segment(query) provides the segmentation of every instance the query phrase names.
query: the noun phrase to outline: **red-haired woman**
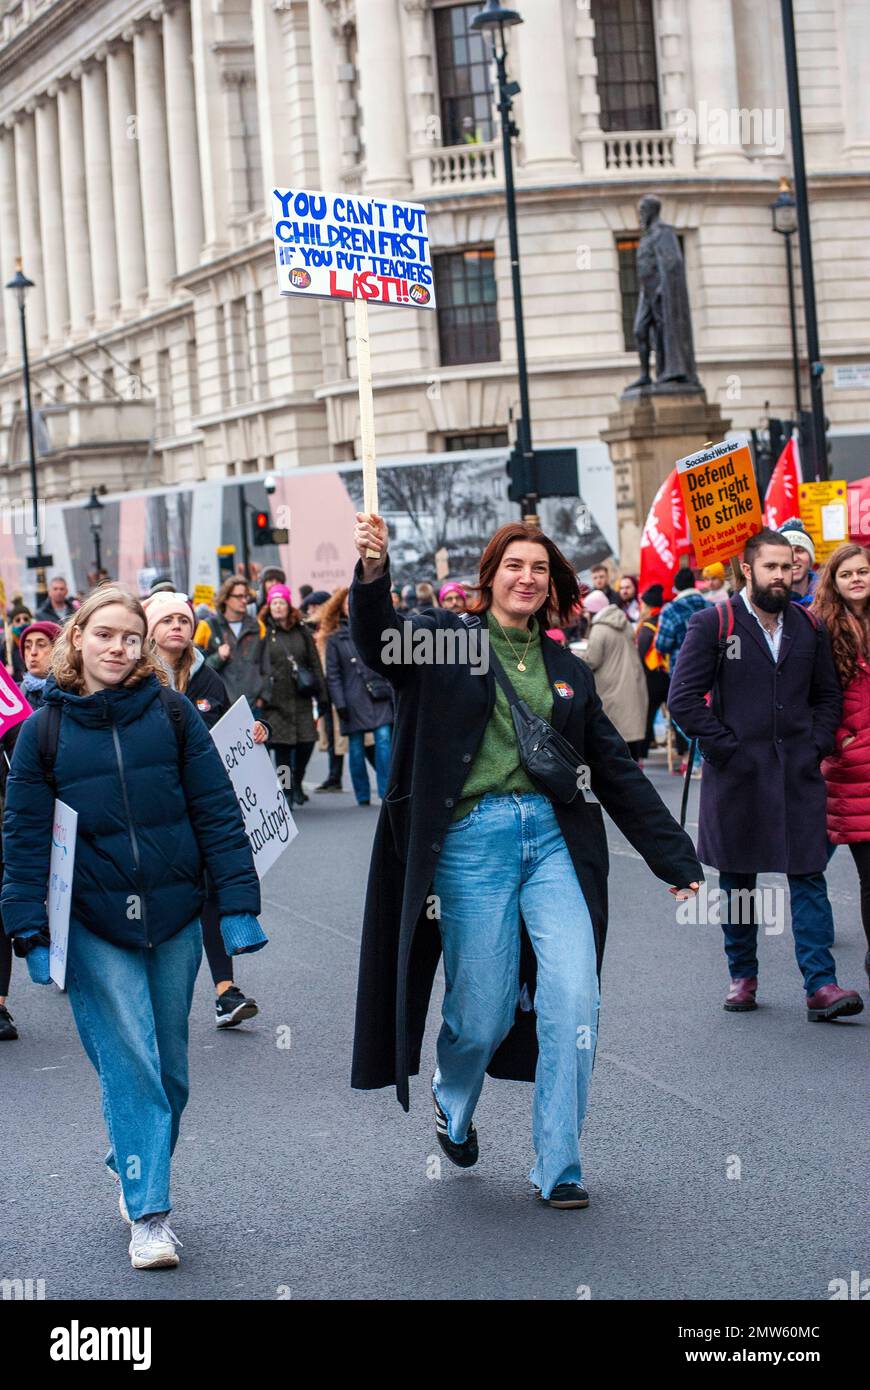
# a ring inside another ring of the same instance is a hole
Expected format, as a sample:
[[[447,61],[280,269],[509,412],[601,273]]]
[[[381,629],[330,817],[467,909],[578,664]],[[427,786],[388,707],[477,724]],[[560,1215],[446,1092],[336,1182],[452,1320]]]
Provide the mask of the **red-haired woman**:
[[[862,922],[868,945],[864,965],[870,979],[870,553],[859,544],[846,544],[835,550],[818,578],[812,609],[829,629],[834,660],[844,693],[842,722],[836,736],[836,751],[820,765],[827,787],[827,830],[832,846],[847,844],[858,869]]]
[[[573,568],[550,539],[530,523],[511,523],[495,533],[481,558],[479,592],[470,615],[435,609],[407,621],[396,615],[391,602],[386,523],[358,513],[354,540],[361,557],[350,593],[351,638],[367,665],[391,681],[399,695],[390,776],[375,839],[363,928],[352,1085],[365,1089],[395,1084],[401,1105],[408,1109],[408,1076],[418,1071],[427,1007],[439,955],[443,949],[446,987],[432,1088],[437,1140],[449,1159],[462,1168],[477,1162],[478,1144],[472,1117],[486,1074],[535,1081],[531,1183],[552,1206],[586,1207],[579,1147],[597,1033],[598,979],[606,925],[607,847],[601,807],[587,800],[582,790],[591,789],[657,875],[682,896],[695,891],[703,875],[689,837],[680,830],[603,712],[591,674],[575,656],[544,635],[576,606],[579,591]],[[571,747],[567,789],[531,777],[523,763],[509,700],[495,677],[492,657],[497,657],[507,682],[533,715],[550,722]]]

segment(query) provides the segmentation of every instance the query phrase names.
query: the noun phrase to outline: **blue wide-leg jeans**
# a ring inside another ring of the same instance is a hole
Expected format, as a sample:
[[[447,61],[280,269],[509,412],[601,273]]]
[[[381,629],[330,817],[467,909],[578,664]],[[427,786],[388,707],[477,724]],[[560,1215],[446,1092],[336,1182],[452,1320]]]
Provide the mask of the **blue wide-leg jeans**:
[[[521,918],[538,959],[534,1004],[539,1050],[533,1102],[534,1165],[528,1176],[547,1198],[558,1183],[583,1181],[579,1145],[597,1037],[599,994],[592,920],[549,799],[532,793],[484,797],[467,816],[453,823],[445,836],[434,884],[442,940],[446,986],[433,1087],[448,1120],[449,1138],[463,1143],[483,1085],[486,1068],[512,1026],[520,995],[519,967]]]
[[[67,968],[67,987],[74,1017],[84,1049],[99,1074],[103,1110],[110,1146],[106,1166],[119,1175],[130,1219],[171,1210],[170,1165],[188,1092],[188,1018],[203,946],[200,920],[195,918],[165,943],[146,949],[127,949],[101,939],[73,918],[70,923]]]

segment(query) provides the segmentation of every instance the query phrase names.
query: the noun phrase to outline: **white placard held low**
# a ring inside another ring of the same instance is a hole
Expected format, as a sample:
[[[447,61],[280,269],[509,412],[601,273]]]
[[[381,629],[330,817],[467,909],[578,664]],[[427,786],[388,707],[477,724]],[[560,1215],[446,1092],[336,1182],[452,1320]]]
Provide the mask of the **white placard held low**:
[[[54,806],[47,906],[48,924],[50,939],[50,977],[61,989],[65,989],[66,967],[77,827],[77,812],[60,800],[56,800]]]
[[[279,782],[273,764],[264,744],[255,744],[252,731],[256,718],[243,695],[211,729],[211,734],[232,783],[243,818],[259,876],[261,880],[298,833],[284,791]]]

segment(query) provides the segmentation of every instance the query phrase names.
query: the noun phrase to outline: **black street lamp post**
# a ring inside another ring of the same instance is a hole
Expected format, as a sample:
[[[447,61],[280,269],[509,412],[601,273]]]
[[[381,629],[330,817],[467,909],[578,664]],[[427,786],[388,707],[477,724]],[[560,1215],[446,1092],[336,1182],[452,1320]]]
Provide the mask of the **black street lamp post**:
[[[784,238],[788,284],[793,374],[796,411],[796,419],[799,423],[802,418],[802,401],[798,336],[797,331],[796,306],[792,244],[792,238],[797,229],[797,218],[796,203],[789,189],[788,180],[782,177],[778,195],[771,208],[773,230]]]
[[[826,481],[828,476],[827,443],[822,381],[824,366],[820,359],[806,171],[804,151],[794,16],[792,0],[781,0],[781,4],[794,174],[795,193],[800,252],[806,332],[806,342],[809,361],[813,451],[816,479]]]
[[[470,28],[478,32],[489,31],[492,36],[497,73],[507,212],[521,414],[517,430],[517,446],[523,462],[528,491],[521,502],[522,516],[537,519],[537,484],[531,434],[531,423],[521,284],[515,186],[513,166],[513,138],[520,134],[512,118],[513,97],[521,91],[517,83],[508,81],[506,64],[507,56],[505,28],[523,23],[522,17],[516,10],[505,8],[495,0],[487,0],[486,7],[470,21]]]
[[[35,285],[23,274],[21,257],[16,262],[16,273],[5,287],[14,292],[18,301],[28,438],[30,479],[31,483],[34,533],[36,537],[36,555],[28,557],[28,567],[36,569],[36,604],[39,608],[48,601],[45,566],[52,561],[42,552],[42,541],[37,492],[36,457],[26,325],[25,303],[26,292]]]
[[[105,507],[100,501],[95,488],[92,488],[91,495],[85,506],[89,519],[95,550],[95,572],[96,584],[99,584],[102,571],[101,548],[101,531]]]

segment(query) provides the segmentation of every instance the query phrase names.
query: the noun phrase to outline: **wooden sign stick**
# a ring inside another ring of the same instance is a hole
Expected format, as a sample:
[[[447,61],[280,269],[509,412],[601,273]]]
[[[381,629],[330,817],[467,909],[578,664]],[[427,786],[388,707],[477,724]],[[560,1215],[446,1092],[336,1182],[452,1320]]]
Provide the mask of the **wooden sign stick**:
[[[359,396],[364,497],[363,510],[369,517],[378,513],[378,496],[376,466],[374,410],[367,301],[363,298],[354,298],[358,383]],[[380,551],[369,549],[365,557],[375,559],[380,557]]]

